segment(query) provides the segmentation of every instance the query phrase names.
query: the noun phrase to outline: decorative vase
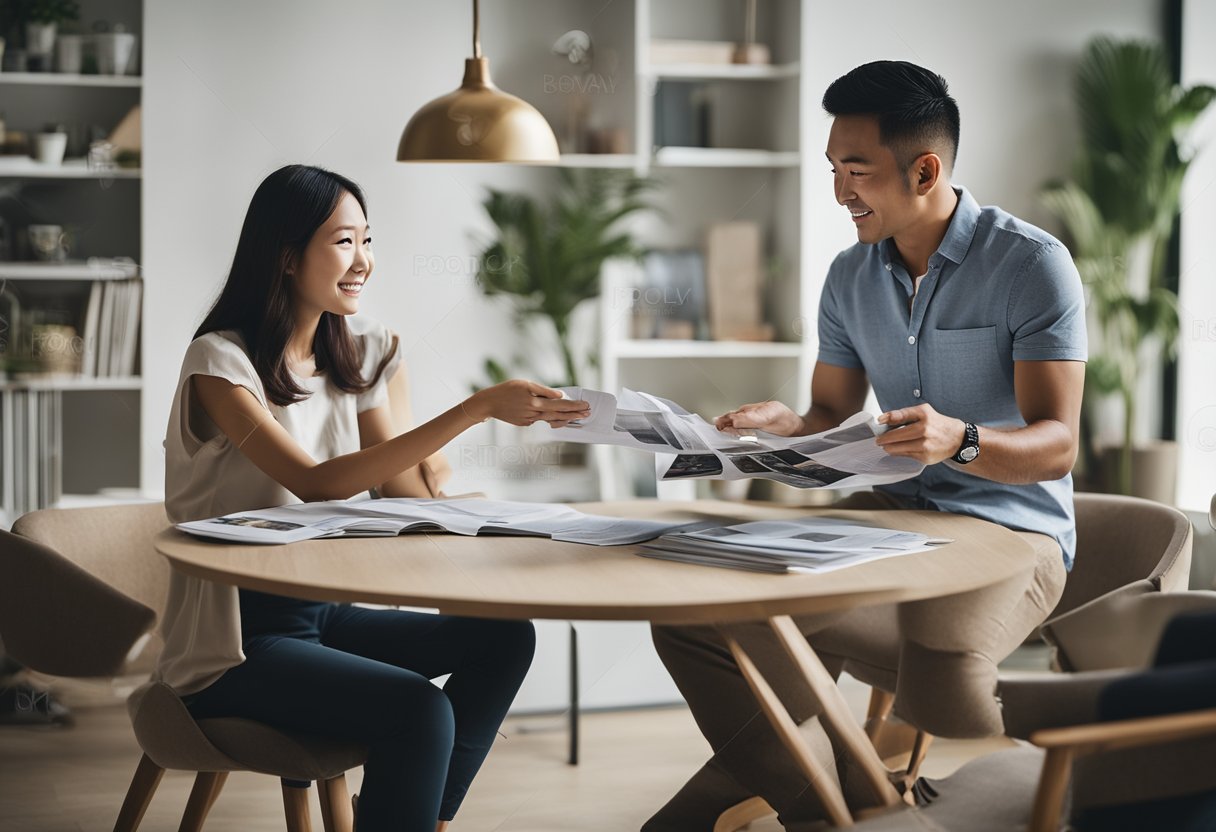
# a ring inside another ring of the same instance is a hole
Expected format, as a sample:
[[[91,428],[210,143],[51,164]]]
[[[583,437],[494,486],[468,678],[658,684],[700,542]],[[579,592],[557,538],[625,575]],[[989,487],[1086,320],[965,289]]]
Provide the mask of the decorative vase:
[[[94,34],[94,40],[99,75],[123,75],[128,73],[131,65],[136,43],[136,37],[133,33],[119,32]]]
[[[1179,447],[1176,442],[1160,440],[1135,445],[1132,450],[1132,472],[1131,495],[1170,505],[1175,504]],[[1108,446],[1102,449],[1099,459],[1099,476],[1095,478],[1097,487],[1105,493],[1119,493],[1119,474],[1123,447],[1117,446]]]
[[[49,56],[53,54],[57,31],[57,23],[28,22],[26,26],[26,44],[27,52],[31,55]]]

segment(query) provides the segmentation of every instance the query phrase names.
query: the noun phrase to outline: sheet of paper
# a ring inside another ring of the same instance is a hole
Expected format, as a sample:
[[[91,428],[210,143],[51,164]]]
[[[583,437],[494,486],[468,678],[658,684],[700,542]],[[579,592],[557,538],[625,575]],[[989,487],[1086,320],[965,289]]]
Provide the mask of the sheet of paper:
[[[562,388],[567,397],[589,401],[592,416],[551,432],[552,440],[624,446],[655,453],[657,477],[666,480],[705,478],[732,480],[758,477],[776,480],[796,487],[837,489],[869,486],[901,481],[919,475],[924,465],[907,458],[890,456],[873,440],[887,429],[866,412],[855,414],[836,428],[811,436],[783,437],[756,430],[743,437],[721,431],[671,400],[623,388],[619,396],[584,388]]]

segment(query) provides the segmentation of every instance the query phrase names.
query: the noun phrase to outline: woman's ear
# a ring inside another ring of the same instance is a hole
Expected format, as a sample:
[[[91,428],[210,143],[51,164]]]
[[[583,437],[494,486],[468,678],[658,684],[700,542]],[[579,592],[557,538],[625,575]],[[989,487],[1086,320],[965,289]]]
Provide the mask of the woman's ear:
[[[281,254],[280,261],[282,272],[285,276],[293,276],[298,262],[298,258],[295,253],[286,248]]]
[[[942,173],[942,161],[937,154],[931,152],[923,154],[913,163],[913,186],[917,195],[923,196],[929,193],[937,183]]]

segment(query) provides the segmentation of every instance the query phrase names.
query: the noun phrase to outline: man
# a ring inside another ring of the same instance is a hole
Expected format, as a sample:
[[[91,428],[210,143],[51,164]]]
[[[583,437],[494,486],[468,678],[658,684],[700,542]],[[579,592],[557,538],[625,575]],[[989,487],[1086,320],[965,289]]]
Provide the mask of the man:
[[[977,516],[1015,530],[1031,543],[1037,557],[1033,581],[1014,609],[993,611],[998,640],[1007,653],[1048,614],[1060,596],[1075,544],[1070,470],[1076,458],[1086,350],[1083,295],[1078,272],[1060,241],[995,207],[981,208],[967,191],[949,183],[959,140],[959,111],[942,77],[910,63],[882,61],[861,66],[831,84],[822,105],[834,117],[827,148],[837,202],[849,212],[860,241],[834,259],[820,301],[818,361],[812,379],[812,405],[804,416],[775,401],[746,405],[717,419],[720,430],[758,428],[787,437],[823,431],[862,409],[871,384],[884,412],[879,421],[893,427],[876,441],[890,454],[915,458],[927,466],[919,477],[849,499],[854,507],[911,508]],[[816,799],[756,704],[719,632],[710,627],[655,627],[654,643],[715,752],[713,758],[644,827],[645,832],[708,832],[720,811],[755,794],[775,807],[786,829],[805,829],[824,816]],[[792,676],[784,654],[759,623],[731,629],[778,692],[817,754],[832,755],[830,742],[814,718],[819,708]],[[835,623],[827,616],[796,621],[808,637]],[[845,778],[846,797],[857,798],[857,784]]]

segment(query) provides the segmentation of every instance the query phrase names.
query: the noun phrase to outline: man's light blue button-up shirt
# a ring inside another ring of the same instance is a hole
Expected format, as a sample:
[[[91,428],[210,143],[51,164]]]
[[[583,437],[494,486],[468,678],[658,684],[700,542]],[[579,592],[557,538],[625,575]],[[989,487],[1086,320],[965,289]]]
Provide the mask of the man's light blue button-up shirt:
[[[958,187],[959,201],[943,241],[929,260],[928,271],[916,292],[890,238],[877,244],[856,244],[838,255],[829,270],[819,309],[819,361],[836,366],[864,369],[883,411],[927,403],[939,412],[980,425],[1009,428],[1026,426],[1014,394],[1014,361],[1087,360],[1087,343],[1083,292],[1079,274],[1066,248],[1054,237],[996,207],[980,207],[967,191]],[[976,516],[1014,529],[1045,533],[1059,542],[1069,569],[1076,549],[1071,477],[1026,485],[1003,484],[972,475],[951,462],[928,466],[918,478],[880,488],[914,506]]]

